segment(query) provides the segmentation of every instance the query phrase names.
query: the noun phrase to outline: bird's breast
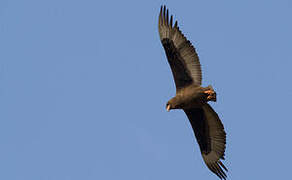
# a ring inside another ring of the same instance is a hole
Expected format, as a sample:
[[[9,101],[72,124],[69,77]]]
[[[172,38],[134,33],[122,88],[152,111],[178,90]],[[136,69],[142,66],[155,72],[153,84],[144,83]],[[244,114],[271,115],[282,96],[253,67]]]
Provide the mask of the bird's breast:
[[[188,87],[183,89],[177,93],[178,94],[176,95],[181,97],[179,98],[181,103],[180,103],[183,108],[196,108],[200,107],[206,103],[207,101],[207,97],[205,93],[204,92],[205,89],[201,87],[195,86],[190,86]]]

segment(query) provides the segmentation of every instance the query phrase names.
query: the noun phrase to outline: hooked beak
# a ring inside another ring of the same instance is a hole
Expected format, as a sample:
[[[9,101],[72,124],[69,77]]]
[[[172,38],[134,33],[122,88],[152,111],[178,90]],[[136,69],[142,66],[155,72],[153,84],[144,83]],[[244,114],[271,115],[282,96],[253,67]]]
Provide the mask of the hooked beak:
[[[170,107],[170,105],[167,105],[166,109],[169,113]]]

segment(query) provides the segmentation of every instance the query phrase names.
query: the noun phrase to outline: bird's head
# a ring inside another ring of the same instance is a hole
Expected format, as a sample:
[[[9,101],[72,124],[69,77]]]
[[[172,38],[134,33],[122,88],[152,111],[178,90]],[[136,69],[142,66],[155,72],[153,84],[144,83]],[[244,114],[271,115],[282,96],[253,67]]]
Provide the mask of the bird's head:
[[[166,110],[169,111],[172,109],[173,109],[170,103],[168,101],[166,105]]]
[[[166,106],[166,110],[169,111],[172,109],[179,109],[180,107],[180,105],[179,98],[175,97],[171,99],[167,102]]]

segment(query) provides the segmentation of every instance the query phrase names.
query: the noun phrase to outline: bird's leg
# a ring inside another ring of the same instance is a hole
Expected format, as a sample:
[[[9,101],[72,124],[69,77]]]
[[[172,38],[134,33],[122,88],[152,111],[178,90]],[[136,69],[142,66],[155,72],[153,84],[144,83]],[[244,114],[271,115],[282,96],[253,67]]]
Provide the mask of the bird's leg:
[[[211,86],[210,89],[204,91],[205,94],[207,94],[207,101],[214,101],[215,103],[216,99],[216,93]]]
[[[211,100],[214,93],[215,92],[211,90],[207,90],[203,92],[208,95],[207,98],[207,100]]]

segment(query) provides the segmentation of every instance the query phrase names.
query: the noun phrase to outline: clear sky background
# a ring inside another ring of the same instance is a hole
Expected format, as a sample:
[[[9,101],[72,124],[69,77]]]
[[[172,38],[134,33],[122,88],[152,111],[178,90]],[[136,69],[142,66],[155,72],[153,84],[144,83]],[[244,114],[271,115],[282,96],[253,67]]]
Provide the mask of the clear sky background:
[[[243,1],[223,0],[162,1],[158,0],[139,1],[135,0],[111,1],[77,0],[0,0],[0,180],[148,180],[196,180],[200,179],[211,180],[217,179],[204,164],[188,120],[182,111],[165,112],[165,104],[176,92],[171,72],[158,36],[158,16],[161,4],[166,4],[179,23],[180,28],[197,49],[202,65],[204,86],[211,84],[217,92],[218,103],[211,103],[221,118],[227,133],[227,144],[225,165],[229,168],[228,177],[233,180],[254,179],[291,179],[292,145],[291,141],[292,59],[292,2],[288,0],[247,0]]]

